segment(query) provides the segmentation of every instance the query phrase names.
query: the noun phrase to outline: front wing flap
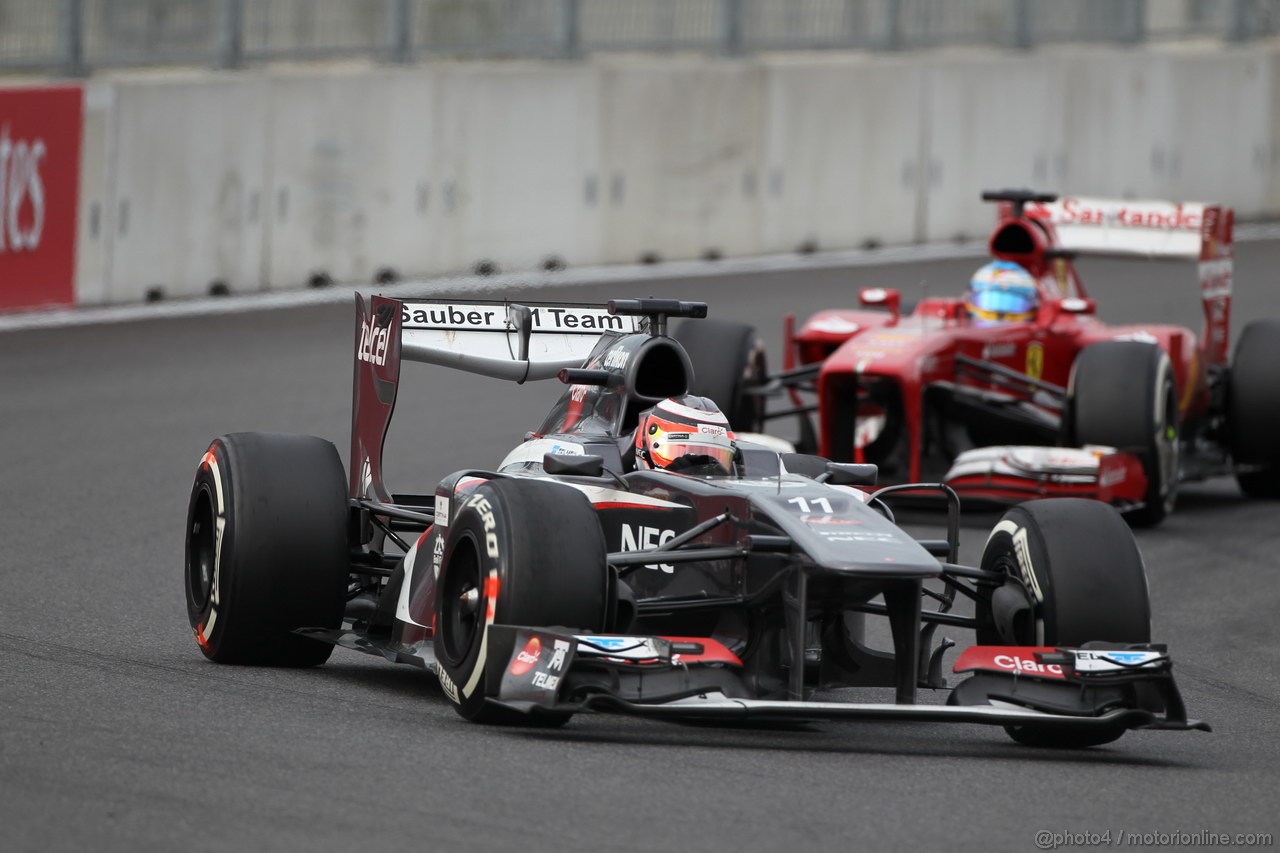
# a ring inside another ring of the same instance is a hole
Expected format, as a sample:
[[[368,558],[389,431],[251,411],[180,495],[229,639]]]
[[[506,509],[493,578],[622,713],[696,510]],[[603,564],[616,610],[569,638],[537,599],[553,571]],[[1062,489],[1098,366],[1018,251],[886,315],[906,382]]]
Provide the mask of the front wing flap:
[[[1107,447],[1093,446],[1078,448],[1031,446],[993,446],[968,450],[958,455],[944,478],[945,482],[963,497],[1000,502],[1016,502],[1034,498],[1075,497],[1097,499],[1125,510],[1141,505],[1147,489],[1147,480],[1140,460],[1136,455]]]

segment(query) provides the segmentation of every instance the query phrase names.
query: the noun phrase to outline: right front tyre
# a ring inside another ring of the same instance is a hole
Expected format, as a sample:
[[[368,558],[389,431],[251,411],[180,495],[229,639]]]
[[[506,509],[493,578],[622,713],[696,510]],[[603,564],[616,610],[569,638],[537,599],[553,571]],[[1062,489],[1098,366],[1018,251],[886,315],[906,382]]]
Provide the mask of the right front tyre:
[[[1139,341],[1104,341],[1085,347],[1073,363],[1069,387],[1069,442],[1077,445],[1098,444],[1138,454],[1148,483],[1143,505],[1126,513],[1127,520],[1136,527],[1157,525],[1175,506],[1179,473],[1179,435],[1180,417],[1173,368],[1167,355],[1158,345]]]
[[[1271,319],[1252,322],[1246,326],[1237,344],[1231,368],[1228,413],[1231,452],[1238,482],[1243,492],[1251,498],[1280,499],[1280,320]]]
[[[1087,642],[1150,643],[1150,607],[1144,562],[1130,528],[1112,507],[1097,501],[1070,498],[1035,501],[1010,508],[992,530],[983,554],[981,569],[1005,574],[1026,591],[1029,608],[1022,611],[985,602],[978,607],[978,643],[985,645],[1052,646],[1078,647]],[[1005,729],[1016,742],[1034,746],[1078,748],[1109,743],[1122,736],[1125,729],[1076,730],[1029,726],[1009,726]]]
[[[235,433],[216,438],[200,462],[190,498],[186,537],[185,584],[189,619],[199,647],[208,659],[221,663],[303,667],[327,661],[333,646],[294,633],[296,628],[339,628],[345,605],[349,567],[346,480],[341,461],[332,443],[309,436],[266,433]]]
[[[493,624],[560,628],[590,632],[603,631],[608,612],[609,580],[606,543],[595,510],[585,496],[571,487],[547,481],[503,477],[486,482],[465,497],[448,530],[436,596],[434,649],[442,688],[460,715],[473,722],[545,725],[558,725],[568,720],[568,714],[519,714],[487,704],[485,700],[499,686],[486,683],[485,671],[489,653],[487,628]]]
[[[1099,501],[1071,498],[1032,501],[1010,508],[992,530],[983,553],[981,569],[1006,574],[1027,589],[1032,605],[1028,620],[999,625],[992,621],[979,632],[979,642],[985,644],[1078,646],[1089,641],[1140,643],[1150,642],[1150,609],[1145,565],[1132,532],[1113,508]]]

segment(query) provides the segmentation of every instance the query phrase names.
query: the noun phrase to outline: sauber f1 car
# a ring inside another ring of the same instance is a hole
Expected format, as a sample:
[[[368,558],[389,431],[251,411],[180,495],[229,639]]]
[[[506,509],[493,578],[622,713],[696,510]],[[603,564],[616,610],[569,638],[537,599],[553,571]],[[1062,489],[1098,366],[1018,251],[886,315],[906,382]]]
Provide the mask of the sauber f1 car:
[[[860,291],[861,310],[822,310],[797,330],[788,316],[783,372],[768,378],[750,328],[730,323],[681,325],[675,332],[693,356],[700,383],[694,392],[710,394],[739,413],[741,428],[753,428],[764,418],[801,417],[801,447],[835,460],[874,462],[887,482],[941,479],[964,496],[1010,502],[1042,497],[1090,497],[1112,503],[1136,525],[1159,523],[1174,506],[1178,482],[1234,473],[1247,496],[1280,498],[1280,324],[1280,320],[1255,321],[1245,328],[1228,363],[1232,275],[1232,210],[1217,205],[1056,197],[1027,191],[985,192],[999,207],[998,223],[989,240],[990,256],[1026,276],[1035,297],[1031,311],[1015,322],[989,322],[964,298],[924,298],[904,317],[898,292],[878,287]],[[1098,320],[1073,261],[1083,255],[1178,259],[1197,263],[1204,314],[1203,333],[1172,325],[1110,326]],[[764,412],[764,395],[789,395],[789,406]]]
[[[241,432],[216,438],[199,463],[189,505],[185,582],[190,623],[201,651],[215,662],[299,666],[323,664],[335,644],[428,669],[461,716],[478,722],[558,726],[580,711],[620,712],[678,720],[843,719],[962,721],[1003,726],[1020,743],[1075,747],[1111,742],[1130,729],[1207,729],[1186,716],[1165,647],[1152,643],[1145,567],[1131,533],[1115,510],[1100,502],[1066,499],[1013,507],[995,524],[978,567],[958,565],[959,503],[953,489],[935,483],[949,505],[946,538],[917,540],[895,524],[891,504],[898,487],[874,489],[875,466],[777,452],[745,440],[734,443],[731,467],[710,475],[637,466],[632,435],[643,411],[688,391],[693,376],[689,356],[667,332],[668,317],[705,317],[705,304],[662,300],[620,300],[601,305],[396,300],[375,295],[368,306],[357,296],[354,395],[349,477],[333,445],[315,437]],[[494,468],[465,468],[442,479],[431,494],[391,494],[384,483],[382,451],[404,361],[428,362],[518,382],[556,377],[568,387],[540,426]],[[945,704],[918,704],[917,690],[947,687],[941,664],[951,641],[932,638],[939,625],[974,630],[978,641],[953,663],[959,677]],[[832,702],[830,690],[844,687],[889,688],[893,702]],[[893,650],[875,649],[867,638],[867,620],[886,618]],[[958,595],[974,601],[972,617],[954,610]]]

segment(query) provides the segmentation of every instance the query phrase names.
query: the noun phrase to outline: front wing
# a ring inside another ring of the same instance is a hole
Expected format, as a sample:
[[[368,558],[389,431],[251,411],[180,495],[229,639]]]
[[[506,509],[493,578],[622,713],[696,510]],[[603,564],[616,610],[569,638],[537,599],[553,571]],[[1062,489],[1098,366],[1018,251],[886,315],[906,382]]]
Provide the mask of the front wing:
[[[1193,728],[1207,730],[1207,725],[1197,721],[1171,722],[1143,709],[1117,709],[1088,717],[1074,717],[1022,708],[989,706],[918,705],[736,699],[709,693],[660,704],[630,702],[613,697],[596,697],[575,705],[557,705],[556,709],[607,711],[673,719],[709,719],[727,721],[761,719],[785,721],[855,720],[936,722],[956,722],[1007,726],[1011,725],[1081,729],[1099,729],[1115,727],[1186,730]],[[498,701],[503,706],[532,711],[532,706]]]
[[[1188,719],[1171,676],[1171,662],[1161,646],[1089,646],[1083,649],[973,647],[956,662],[956,672],[974,673],[957,687],[947,705],[783,701],[751,697],[741,677],[742,663],[730,650],[711,638],[586,635],[551,629],[491,625],[490,656],[486,670],[489,702],[517,711],[614,712],[679,720],[891,720],[1082,729],[1099,728],[1209,730],[1208,724]]]
[[[1123,510],[1137,507],[1143,502],[1148,484],[1140,459],[1134,454],[1107,447],[1070,448],[1033,446],[993,446],[968,450],[958,455],[943,480],[962,497],[1004,503],[1009,503],[1038,498],[1075,497],[1101,500]]]

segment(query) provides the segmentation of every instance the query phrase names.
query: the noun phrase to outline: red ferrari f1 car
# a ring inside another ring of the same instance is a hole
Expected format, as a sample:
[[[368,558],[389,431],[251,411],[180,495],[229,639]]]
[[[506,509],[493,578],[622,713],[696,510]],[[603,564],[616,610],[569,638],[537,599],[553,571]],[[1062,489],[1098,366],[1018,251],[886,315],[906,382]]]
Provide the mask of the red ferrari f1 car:
[[[742,429],[756,427],[766,418],[801,416],[801,447],[838,461],[870,461],[890,481],[942,480],[964,496],[1006,501],[1065,496],[1097,498],[1115,505],[1135,524],[1156,524],[1173,508],[1179,482],[1233,472],[1246,495],[1280,498],[1280,320],[1254,321],[1245,328],[1228,363],[1233,217],[1229,208],[1207,204],[1063,198],[1026,191],[985,192],[984,199],[999,203],[998,223],[988,242],[993,262],[976,276],[966,297],[923,299],[904,317],[898,292],[878,287],[860,291],[861,309],[821,311],[796,330],[787,318],[784,371],[767,377],[753,330],[734,323],[686,324],[674,331],[694,358],[696,390],[737,411]],[[1197,264],[1204,311],[1203,333],[1172,325],[1111,326],[1099,320],[1072,261],[1089,254],[1188,260]],[[792,405],[766,412],[763,396],[788,394]]]
[[[215,439],[197,466],[187,522],[185,585],[190,623],[200,650],[214,662],[306,666],[323,663],[336,644],[429,670],[459,714],[472,721],[558,726],[580,711],[612,711],[684,720],[763,718],[938,720],[1002,725],[1020,743],[1080,747],[1110,742],[1131,728],[1206,729],[1186,716],[1165,647],[1151,643],[1145,565],[1131,533],[1115,510],[1095,501],[1046,501],[1011,509],[992,530],[980,566],[958,565],[959,500],[943,485],[949,511],[946,539],[918,540],[896,525],[890,505],[896,486],[872,491],[876,467],[779,452],[736,439],[727,418],[711,402],[689,394],[690,357],[666,332],[669,317],[703,317],[706,305],[666,300],[619,300],[605,306],[374,299],[370,310],[358,299],[350,475],[332,444],[307,436],[239,432]],[[445,477],[428,494],[392,494],[385,485],[382,452],[404,361],[429,362],[519,382],[558,377],[567,389],[540,426],[493,468],[464,468]],[[979,641],[952,665],[960,676],[945,705],[917,703],[917,689],[948,687],[940,667],[950,640],[932,641],[937,626],[973,629]],[[840,687],[889,687],[894,701],[852,703],[819,694]],[[866,619],[887,618],[892,652],[867,643]],[[952,612],[958,595],[973,599],[975,616]]]

